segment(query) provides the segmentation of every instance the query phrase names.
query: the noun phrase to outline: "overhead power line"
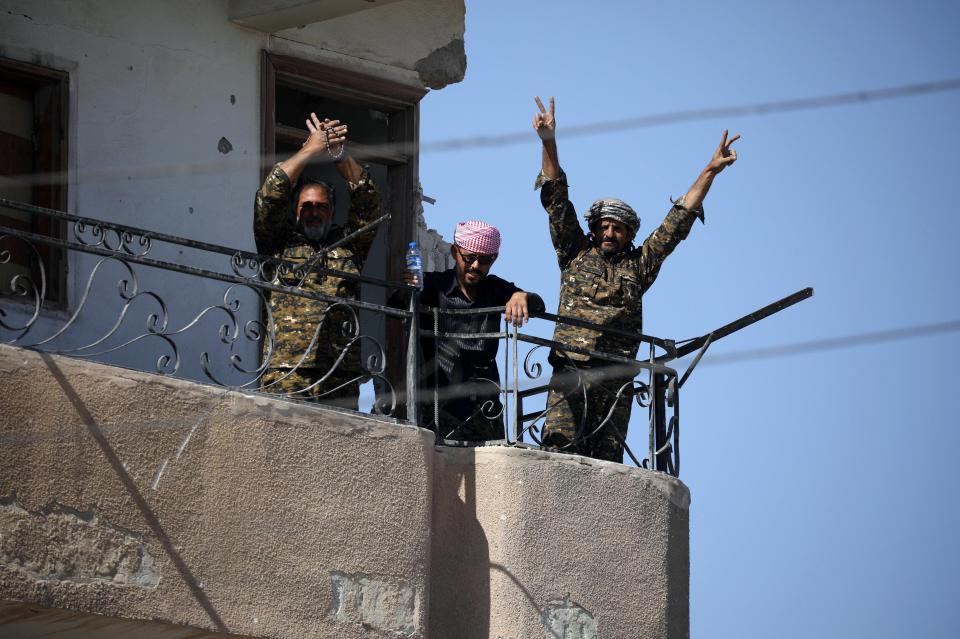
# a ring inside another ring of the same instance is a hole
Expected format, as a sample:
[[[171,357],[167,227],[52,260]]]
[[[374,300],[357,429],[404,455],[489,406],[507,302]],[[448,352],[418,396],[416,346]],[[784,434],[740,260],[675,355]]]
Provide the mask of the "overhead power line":
[[[865,103],[960,90],[960,77],[930,82],[908,84],[885,88],[747,104],[676,111],[601,122],[564,126],[559,129],[558,136],[564,139],[632,129],[649,128],[683,122],[799,111]],[[266,157],[248,158],[225,158],[207,162],[193,162],[133,167],[120,167],[78,171],[78,180],[84,183],[117,179],[149,178],[267,168],[274,159]],[[367,146],[364,151],[374,155],[390,156],[416,153],[445,152],[467,149],[528,143],[534,143],[536,137],[532,131],[524,129],[519,131],[424,142],[418,145],[407,143]],[[39,185],[63,182],[67,177],[60,173],[10,175],[23,183]]]
[[[716,353],[708,353],[698,366],[722,365],[754,360],[769,359],[815,352],[834,350],[922,337],[956,332],[960,331],[960,320],[920,325],[888,330],[853,334],[845,336],[800,342],[765,348]]]
[[[938,81],[903,85],[894,87],[741,105],[677,111],[585,124],[559,127],[558,138],[577,137],[631,129],[646,128],[690,121],[768,114],[815,109],[862,103],[951,91],[960,89],[960,77]],[[472,147],[499,146],[506,144],[525,142],[532,139],[529,131],[523,131],[489,136],[475,136],[421,144],[421,151],[446,151]]]

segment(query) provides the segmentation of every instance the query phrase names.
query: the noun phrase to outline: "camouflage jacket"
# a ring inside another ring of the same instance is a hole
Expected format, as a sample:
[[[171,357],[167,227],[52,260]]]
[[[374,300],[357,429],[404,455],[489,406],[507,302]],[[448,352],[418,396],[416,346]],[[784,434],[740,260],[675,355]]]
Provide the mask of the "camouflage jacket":
[[[551,237],[561,271],[561,285],[558,315],[576,318],[638,334],[642,333],[642,296],[655,280],[664,260],[689,233],[696,218],[703,219],[703,210],[690,211],[679,200],[673,204],[661,225],[638,247],[632,246],[611,258],[607,259],[580,225],[574,208],[568,197],[568,187],[565,173],[556,180],[550,180],[541,174],[536,180],[536,187],[541,188],[541,202],[548,214]],[[590,329],[557,323],[553,340],[574,346],[632,358],[637,354],[639,342],[621,336],[605,335]],[[581,361],[589,359],[587,355],[566,353],[571,359]],[[563,361],[554,351],[551,360]]]
[[[356,327],[357,315],[347,307],[334,306],[328,314],[329,303],[274,292],[268,297],[275,326],[276,338],[269,368],[291,368],[298,365],[320,325],[315,349],[300,363],[300,367],[329,369],[350,340],[343,330],[344,322],[349,323],[352,332]],[[258,251],[294,263],[304,263],[313,259],[321,245],[306,238],[299,230],[291,210],[291,182],[279,164],[274,167],[255,196],[254,233]],[[348,183],[351,194],[347,228],[332,226],[323,242],[328,245],[371,222],[379,211],[380,199],[376,186],[365,171],[357,184]],[[300,276],[282,268],[272,281],[285,286],[300,286],[303,290],[353,300],[359,297],[359,282],[312,271],[300,285]],[[363,234],[329,252],[317,265],[331,269],[359,274],[373,242],[375,232]],[[349,347],[341,369],[358,372],[360,343]]]

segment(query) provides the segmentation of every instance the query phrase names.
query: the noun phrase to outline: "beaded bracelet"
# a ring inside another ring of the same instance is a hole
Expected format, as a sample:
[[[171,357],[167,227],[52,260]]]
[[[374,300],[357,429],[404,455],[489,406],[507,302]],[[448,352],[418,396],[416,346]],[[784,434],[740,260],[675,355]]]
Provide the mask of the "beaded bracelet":
[[[326,144],[326,148],[328,153],[333,160],[339,160],[343,156],[344,150],[344,145],[342,144],[340,145],[339,150],[336,154],[332,151],[330,141],[329,130],[324,128],[324,132]]]

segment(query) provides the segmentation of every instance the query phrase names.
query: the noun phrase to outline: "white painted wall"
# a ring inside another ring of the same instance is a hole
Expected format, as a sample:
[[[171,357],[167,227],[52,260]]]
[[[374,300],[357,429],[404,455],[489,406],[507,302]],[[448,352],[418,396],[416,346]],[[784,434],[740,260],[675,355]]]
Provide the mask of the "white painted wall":
[[[263,49],[344,66],[397,81],[419,83],[411,57],[385,55],[376,60],[363,59],[372,44],[364,39],[382,33],[383,25],[364,31],[338,30],[338,38],[328,41],[322,29],[298,34],[296,42],[236,25],[229,20],[227,0],[130,0],[122,3],[73,0],[6,0],[0,13],[0,56],[70,72],[69,209],[73,213],[247,250],[255,250],[252,232],[252,201],[260,180],[260,53]],[[170,326],[185,326],[205,307],[221,303],[226,284],[141,268],[140,290],[155,291],[168,306]],[[118,266],[109,264],[95,296],[88,301],[73,330],[56,343],[59,350],[92,342],[108,330],[122,307],[116,284],[124,275]],[[228,316],[215,310],[176,340],[183,356],[182,377],[203,378],[198,355],[213,346],[215,360],[224,365],[231,348],[216,341],[218,329]],[[153,336],[102,359],[125,366],[151,370],[157,357],[172,351]],[[408,29],[422,30],[423,11],[414,11],[406,18],[379,13],[417,0],[406,0],[362,13],[365,26],[388,20],[397,36]],[[230,272],[229,259],[158,245],[149,254],[160,259],[178,259],[211,270]],[[70,311],[79,306],[83,287],[97,258],[78,256],[69,260]],[[135,301],[126,320],[128,338],[142,333],[149,314],[160,312],[156,303],[144,297]],[[454,7],[433,17],[454,22],[443,33],[463,34],[463,2],[433,2]],[[63,312],[47,314],[32,334],[38,339],[50,335],[66,316]],[[244,294],[242,314],[246,321],[258,317],[255,295]],[[250,344],[235,346],[247,365],[254,365],[257,350]],[[217,147],[223,137],[233,149],[224,155]]]

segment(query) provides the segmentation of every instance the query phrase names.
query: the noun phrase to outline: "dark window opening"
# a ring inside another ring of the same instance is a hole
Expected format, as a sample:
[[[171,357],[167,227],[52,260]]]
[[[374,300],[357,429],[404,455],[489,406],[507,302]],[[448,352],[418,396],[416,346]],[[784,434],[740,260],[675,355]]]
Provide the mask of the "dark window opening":
[[[66,173],[67,167],[68,73],[34,65],[0,58],[0,197],[28,204],[65,211],[67,207]],[[21,240],[5,239],[0,249],[10,251],[10,259],[0,265],[0,295],[13,295],[12,280],[19,275],[29,276],[39,286],[41,262],[46,280],[46,304],[48,308],[65,306],[66,263],[63,250],[35,242],[39,258]],[[0,206],[0,226],[59,238],[64,236],[63,222],[54,219]]]

